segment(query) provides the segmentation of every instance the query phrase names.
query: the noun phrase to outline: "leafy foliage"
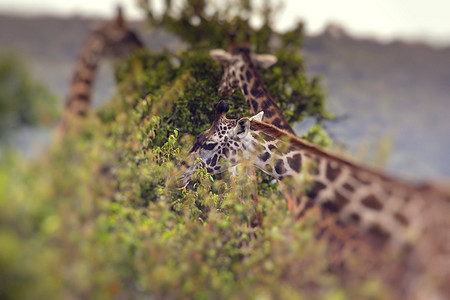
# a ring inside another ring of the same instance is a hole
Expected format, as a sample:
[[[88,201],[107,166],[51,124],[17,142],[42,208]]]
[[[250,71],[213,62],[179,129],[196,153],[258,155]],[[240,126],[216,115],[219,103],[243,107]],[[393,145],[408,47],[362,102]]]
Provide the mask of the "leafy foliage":
[[[206,49],[187,50],[177,55],[139,52],[123,64],[117,66],[118,92],[112,101],[87,119],[84,127],[70,129],[64,140],[54,145],[51,151],[35,162],[24,162],[12,153],[1,159],[0,184],[0,298],[137,298],[172,299],[187,298],[208,299],[275,298],[338,299],[388,297],[375,279],[342,282],[331,273],[325,257],[326,245],[315,240],[312,233],[315,220],[311,217],[300,223],[294,223],[274,185],[267,184],[261,193],[258,207],[254,207],[250,194],[253,185],[246,176],[214,178],[201,168],[195,173],[193,189],[176,188],[179,173],[178,160],[186,156],[194,136],[208,127],[213,117],[213,104],[219,101],[216,90],[222,69],[208,57]],[[268,89],[282,99],[307,92],[317,95],[318,85],[309,85],[297,68],[290,67],[288,55],[284,59],[285,69],[264,73],[263,77],[268,79]],[[233,103],[229,117],[248,115],[247,107],[243,104],[242,95],[236,93],[229,101]],[[247,225],[257,210],[265,217],[263,227],[253,228]],[[305,106],[304,116],[323,110],[322,98],[317,96],[320,106]],[[313,139],[319,135],[326,137],[317,126],[308,137]],[[286,110],[292,121],[297,118],[286,104]]]
[[[264,215],[264,227],[253,229],[247,226],[254,209],[248,193],[250,183],[246,176],[215,180],[203,170],[198,171],[195,178],[196,186],[191,190],[174,188],[178,172],[175,161],[185,155],[190,137],[172,131],[164,142],[158,145],[155,136],[161,129],[163,120],[150,111],[155,107],[143,99],[138,100],[134,107],[126,104],[124,97],[117,97],[107,109],[118,113],[108,121],[91,118],[83,129],[72,132],[46,156],[31,165],[12,155],[3,159],[0,174],[0,242],[0,275],[2,283],[1,298],[66,298],[70,297],[197,298],[309,298],[340,299],[368,297],[379,294],[376,281],[368,281],[349,287],[341,286],[338,279],[328,272],[328,266],[324,258],[326,246],[314,240],[312,233],[313,218],[301,223],[294,223],[286,209],[285,202],[275,192],[260,196],[260,209]]]
[[[9,131],[23,125],[30,125],[43,124],[50,125],[55,119],[57,113],[56,108],[56,98],[47,91],[44,86],[31,79],[24,66],[17,58],[10,54],[0,54],[0,137],[4,135]]]

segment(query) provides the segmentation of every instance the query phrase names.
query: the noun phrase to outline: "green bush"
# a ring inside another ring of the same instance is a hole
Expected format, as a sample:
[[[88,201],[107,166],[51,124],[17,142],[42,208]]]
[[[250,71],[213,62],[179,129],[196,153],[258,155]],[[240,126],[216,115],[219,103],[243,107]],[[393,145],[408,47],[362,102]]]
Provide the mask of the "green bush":
[[[0,53],[0,138],[10,131],[24,125],[51,125],[56,120],[57,112],[56,104],[57,100],[44,86],[34,81],[30,76],[21,62],[16,57],[11,54]]]
[[[11,153],[0,160],[0,299],[83,298],[220,299],[352,299],[388,297],[376,279],[343,282],[329,272],[329,265],[325,259],[326,245],[313,238],[314,218],[308,218],[302,223],[294,223],[276,186],[265,185],[260,191],[259,208],[265,220],[262,227],[252,228],[247,225],[255,211],[249,193],[251,185],[246,176],[232,178],[224,173],[224,179],[210,177],[203,169],[196,172],[194,189],[177,189],[178,160],[186,155],[195,135],[209,127],[213,116],[213,105],[219,101],[216,91],[222,68],[208,57],[207,47],[193,47],[177,54],[138,53],[117,67],[118,92],[112,101],[87,118],[82,128],[72,130],[45,155],[35,162],[25,162]],[[326,116],[319,87],[316,81],[309,81],[299,70],[300,54],[284,55],[279,48],[279,66],[263,73],[269,89],[281,103],[290,121],[297,121],[306,115]],[[249,115],[240,92],[228,100],[233,104],[228,117]],[[307,138],[324,143],[329,142],[320,127],[314,127]],[[291,99],[304,98],[301,115],[294,111],[301,106],[292,106]]]

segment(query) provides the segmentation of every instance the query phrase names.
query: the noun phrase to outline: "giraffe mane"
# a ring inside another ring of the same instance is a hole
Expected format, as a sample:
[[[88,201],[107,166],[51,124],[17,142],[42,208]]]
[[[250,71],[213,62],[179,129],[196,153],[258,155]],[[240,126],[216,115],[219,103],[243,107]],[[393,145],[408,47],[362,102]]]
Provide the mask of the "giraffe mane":
[[[360,165],[336,154],[334,154],[329,151],[322,149],[318,146],[309,142],[303,140],[293,135],[270,124],[254,120],[250,120],[250,125],[252,130],[257,130],[274,138],[281,139],[286,136],[290,145],[301,150],[305,150],[309,153],[332,160],[356,170],[359,170],[387,181],[394,182],[410,189],[416,189],[421,186],[418,186],[387,175],[381,172],[375,170],[369,167]],[[421,188],[428,188],[425,185]]]

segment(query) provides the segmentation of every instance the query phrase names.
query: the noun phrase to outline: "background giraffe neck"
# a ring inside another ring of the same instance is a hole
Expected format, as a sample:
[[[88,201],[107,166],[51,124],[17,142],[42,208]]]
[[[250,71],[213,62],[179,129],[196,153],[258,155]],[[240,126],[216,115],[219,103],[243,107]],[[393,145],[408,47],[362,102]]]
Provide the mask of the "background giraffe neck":
[[[256,153],[255,164],[264,171],[278,179],[284,187],[290,209],[294,214],[296,218],[300,218],[315,204],[321,204],[330,213],[336,215],[338,220],[346,224],[352,224],[383,242],[389,240],[395,244],[402,245],[408,242],[408,238],[419,236],[423,231],[426,212],[431,207],[426,203],[432,198],[436,198],[436,194],[429,190],[394,179],[381,173],[356,164],[327,152],[311,144],[294,137],[290,136],[273,126],[252,120],[251,125],[251,132],[255,139],[257,146],[253,148]],[[311,201],[304,199],[305,194]]]
[[[88,39],[83,49],[80,57],[76,64],[75,72],[68,93],[66,103],[66,110],[80,116],[84,116],[89,108],[91,101],[92,88],[97,70],[98,64],[105,50],[105,39],[99,32],[94,32]]]
[[[123,19],[120,7],[116,19],[106,24],[102,27],[92,32],[88,38],[84,46],[79,59],[76,64],[75,72],[68,93],[62,119],[57,129],[57,136],[63,134],[67,129],[70,122],[80,117],[85,116],[91,105],[91,98],[93,85],[100,59],[104,56],[122,57],[130,53],[134,50],[144,48],[143,44],[135,33],[127,28]]]
[[[264,111],[264,122],[271,124],[294,135],[296,134],[287,121],[280,109],[274,101],[258,72],[252,63],[246,62],[237,75],[240,88],[250,108],[250,113],[253,115],[261,111]]]

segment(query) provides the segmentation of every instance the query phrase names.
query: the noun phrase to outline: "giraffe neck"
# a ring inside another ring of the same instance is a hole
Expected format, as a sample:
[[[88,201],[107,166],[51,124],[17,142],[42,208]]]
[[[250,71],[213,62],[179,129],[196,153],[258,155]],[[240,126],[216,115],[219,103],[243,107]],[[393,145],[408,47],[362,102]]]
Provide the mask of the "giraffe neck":
[[[271,124],[294,135],[296,134],[285,118],[280,109],[274,101],[266,87],[256,68],[248,57],[248,60],[239,69],[236,77],[239,82],[239,86],[244,96],[246,101],[250,108],[250,113],[253,115],[261,111],[264,111],[264,122]]]
[[[407,238],[416,236],[421,233],[423,220],[420,215],[426,204],[423,192],[419,187],[396,180],[376,171],[357,165],[337,156],[331,154],[311,144],[289,135],[273,126],[252,120],[250,132],[251,139],[248,143],[249,157],[257,167],[277,179],[283,187],[283,194],[287,197],[289,208],[294,214],[294,218],[300,218],[315,204],[321,204],[330,213],[336,216],[336,220],[348,224],[352,224],[382,241],[393,241],[394,244],[403,245],[408,242]]]
[[[94,32],[88,39],[83,49],[80,57],[76,64],[75,73],[69,88],[66,104],[66,110],[77,115],[81,116],[85,115],[90,106],[91,100],[92,88],[97,70],[98,64],[104,52],[106,43],[105,38],[98,32]]]
[[[364,264],[361,269],[362,273],[378,272],[384,281],[391,284],[393,288],[414,298],[417,292],[422,292],[417,299],[428,298],[445,299],[444,295],[450,292],[450,272],[447,263],[450,257],[450,200],[448,196],[429,187],[409,184],[356,164],[322,150],[293,136],[289,136],[273,126],[251,120],[250,137],[246,144],[253,154],[251,159],[259,168],[277,178],[284,187],[286,199],[292,203],[291,210],[296,220],[313,214],[317,220],[314,230],[318,239],[327,239],[329,246],[328,257],[333,268],[339,269],[346,258],[356,256],[363,258]]]

